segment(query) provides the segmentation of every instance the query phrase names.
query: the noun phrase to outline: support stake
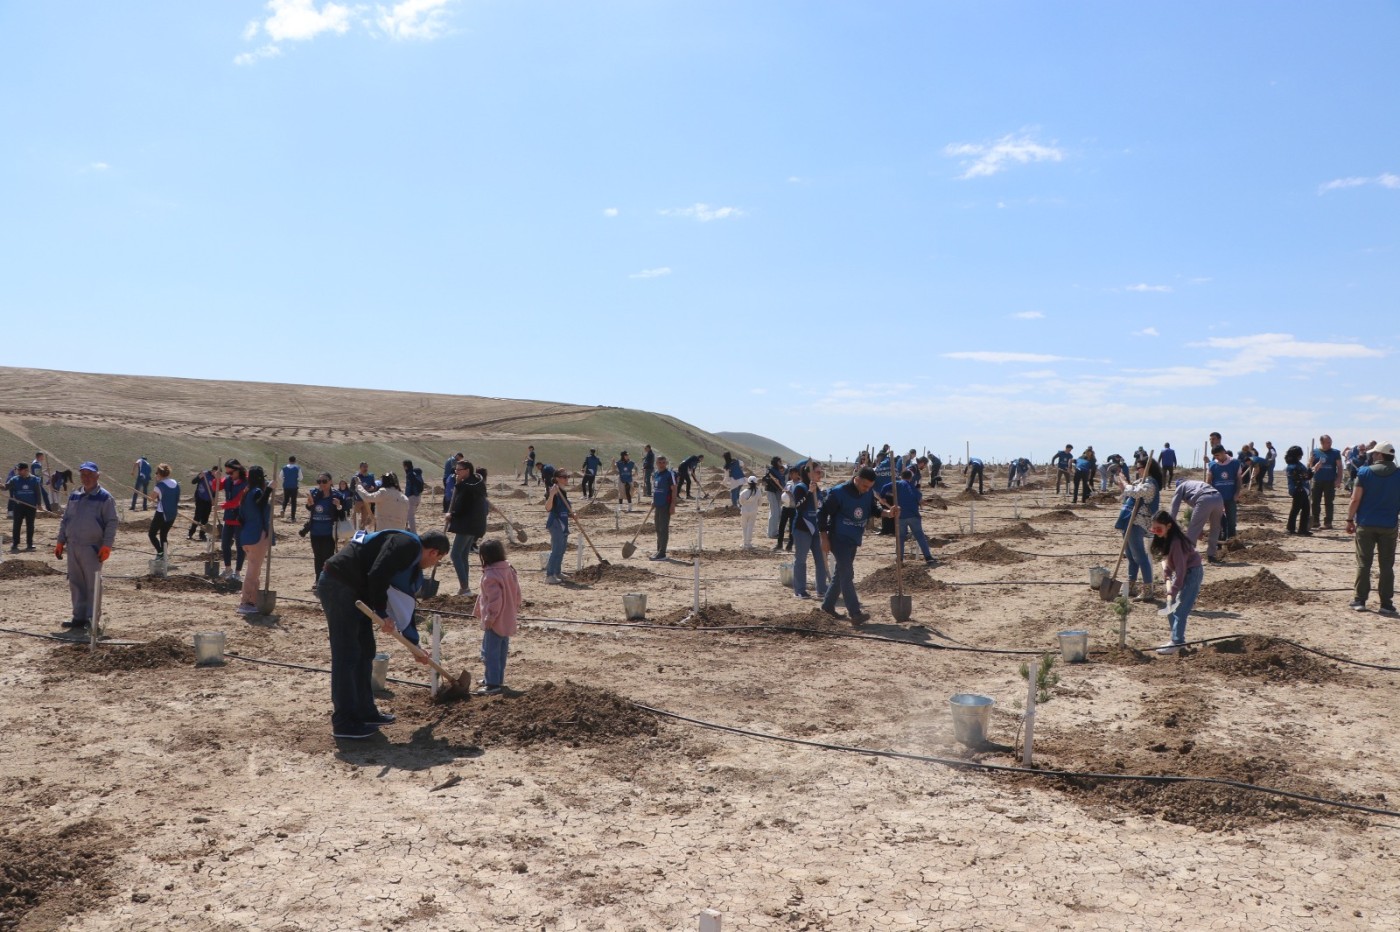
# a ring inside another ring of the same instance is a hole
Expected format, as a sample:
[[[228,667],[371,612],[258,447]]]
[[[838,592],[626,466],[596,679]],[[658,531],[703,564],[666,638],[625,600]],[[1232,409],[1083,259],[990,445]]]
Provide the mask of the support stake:
[[[431,614],[430,619],[431,643],[431,656],[436,663],[441,664],[441,620],[439,614]],[[436,696],[440,688],[440,675],[434,667],[430,677],[430,694]]]
[[[698,557],[693,560],[694,589],[693,602],[693,611],[697,614],[700,610],[700,561]]]
[[[1024,734],[1022,756],[1022,766],[1029,768],[1032,764],[1033,733],[1036,710],[1038,665],[1032,665],[1028,663],[1028,693],[1024,718]]]

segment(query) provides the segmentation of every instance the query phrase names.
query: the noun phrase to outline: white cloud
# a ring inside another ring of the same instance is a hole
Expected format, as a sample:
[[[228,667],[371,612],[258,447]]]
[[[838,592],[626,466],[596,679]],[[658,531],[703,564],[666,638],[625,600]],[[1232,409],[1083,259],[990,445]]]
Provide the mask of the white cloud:
[[[1232,374],[1262,373],[1272,370],[1280,359],[1321,361],[1325,360],[1379,358],[1387,355],[1384,351],[1353,342],[1321,342],[1299,341],[1290,334],[1265,333],[1236,337],[1212,337],[1201,343],[1188,344],[1194,347],[1236,350],[1236,355],[1228,360],[1210,363]]]
[[[741,217],[745,215],[739,207],[721,207],[715,208],[703,203],[697,203],[690,207],[662,209],[658,212],[664,216],[671,216],[692,219],[702,222]]]
[[[456,0],[403,0],[391,7],[377,6],[376,24],[383,33],[394,39],[407,40],[432,40],[447,32],[447,9]]]
[[[763,395],[767,394],[767,388],[760,387],[750,388],[750,394],[757,395]]]
[[[1067,358],[1055,355],[1015,352],[991,351],[961,351],[942,354],[943,358],[1000,364],[1005,363],[1047,363],[1063,361]]]
[[[1361,177],[1355,176],[1335,179],[1319,186],[1318,194],[1322,195],[1333,191],[1369,185],[1373,184],[1390,189],[1400,189],[1400,175],[1384,172],[1374,177]]]
[[[1050,369],[1043,369],[1039,370],[1033,370],[1020,373],[1020,377],[1027,379],[1043,380],[1057,378],[1058,374],[1057,371]]]
[[[646,269],[629,275],[629,278],[636,279],[650,279],[668,276],[672,274],[672,269],[668,267],[657,267],[659,268]]]
[[[1009,316],[1015,319],[1024,320],[1033,320],[1042,319],[1046,316],[1040,311],[1024,311],[1015,313]]]
[[[1159,331],[1154,327],[1148,327],[1136,332],[1135,335],[1154,337],[1160,336]]]
[[[1139,283],[1133,285],[1125,286],[1124,290],[1131,292],[1146,293],[1171,293],[1174,289],[1168,285],[1151,285],[1143,283]]]
[[[1035,162],[1058,162],[1064,159],[1064,151],[1052,145],[1042,145],[1026,134],[1019,135],[1010,134],[990,143],[983,144],[961,143],[950,144],[944,147],[944,155],[962,158],[965,171],[958,177],[964,180],[979,177],[988,177],[1004,171],[1015,164],[1027,164]]]
[[[794,175],[787,178],[787,182],[791,184],[801,184],[805,183],[805,179],[799,176]]]
[[[607,218],[613,218],[618,217],[620,212],[618,208],[610,207],[602,210],[602,215]]]
[[[253,51],[240,54],[234,57],[234,64],[241,66],[249,66],[261,60],[280,56],[282,53],[280,48],[273,44],[266,44]]]
[[[303,41],[312,39],[324,32],[343,34],[349,30],[352,24],[351,9],[341,4],[326,2],[319,10],[314,0],[270,0],[265,7],[273,13],[260,26],[273,41]]]
[[[108,170],[110,166],[106,162],[97,161],[99,162],[94,162],[89,165],[89,171],[104,172]]]
[[[1194,285],[1201,285],[1209,283],[1213,281],[1213,277],[1203,276],[1196,277],[1188,278],[1188,283]]]

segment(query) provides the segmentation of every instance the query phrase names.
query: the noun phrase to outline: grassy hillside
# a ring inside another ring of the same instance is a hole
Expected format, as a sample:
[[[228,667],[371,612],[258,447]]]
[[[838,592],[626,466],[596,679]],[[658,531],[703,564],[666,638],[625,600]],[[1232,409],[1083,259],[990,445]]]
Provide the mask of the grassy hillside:
[[[718,431],[714,435],[727,443],[744,446],[763,454],[763,462],[768,462],[774,456],[778,456],[788,463],[796,462],[808,456],[767,437],[747,432]]]
[[[576,470],[591,447],[610,465],[624,448],[639,461],[644,442],[674,458],[704,452],[707,464],[719,464],[719,454],[727,448],[751,464],[767,459],[759,450],[727,441],[668,415],[633,410],[535,401],[323,387],[102,375],[0,367],[0,462],[28,460],[37,448],[50,452],[51,468],[96,459],[114,491],[125,487],[137,456],[170,463],[182,481],[201,467],[235,456],[243,462],[270,465],[294,453],[307,472],[326,470],[341,478],[364,459],[375,473],[399,469],[403,458],[415,460],[430,480],[440,482],[442,462],[456,450],[497,476],[515,476],[529,444],[535,444],[540,460]]]

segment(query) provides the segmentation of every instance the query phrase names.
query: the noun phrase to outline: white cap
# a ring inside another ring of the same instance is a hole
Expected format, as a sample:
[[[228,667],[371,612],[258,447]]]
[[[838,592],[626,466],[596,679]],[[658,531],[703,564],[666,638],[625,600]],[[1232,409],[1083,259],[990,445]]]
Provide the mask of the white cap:
[[[1395,447],[1389,442],[1383,442],[1378,444],[1370,450],[1370,453],[1377,453],[1393,457],[1395,454]]]

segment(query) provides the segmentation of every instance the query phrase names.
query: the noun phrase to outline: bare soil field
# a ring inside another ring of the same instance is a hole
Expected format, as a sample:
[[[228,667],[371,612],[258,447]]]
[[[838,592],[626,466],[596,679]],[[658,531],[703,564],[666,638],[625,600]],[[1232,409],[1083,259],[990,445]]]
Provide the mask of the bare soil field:
[[[992,493],[970,502],[924,512],[940,566],[904,565],[914,618],[897,624],[888,603],[897,586],[892,538],[868,533],[855,573],[870,623],[856,631],[778,584],[785,553],[741,551],[739,518],[704,513],[704,547],[696,552],[697,502],[676,515],[671,561],[649,562],[649,532],[630,561],[620,557],[645,511],[587,520],[605,567],[576,533],[564,563],[567,585],[544,585],[540,491],[522,498],[498,490],[492,500],[529,532],[530,545],[508,543],[527,601],[521,633],[512,639],[505,696],[432,703],[423,669],[390,643],[390,687],[379,703],[399,719],[370,742],[334,742],[329,731],[328,642],[312,586],[309,544],[285,521],[272,562],[277,615],[238,617],[236,596],[200,579],[203,547],[175,528],[172,578],[149,578],[146,535],[124,528],[105,574],[106,634],[136,644],[89,649],[62,640],[69,604],[65,578],[49,572],[54,521],[40,522],[38,552],[0,563],[0,730],[0,930],[694,930],[705,907],[724,913],[724,929],[833,930],[998,929],[1386,929],[1400,927],[1399,820],[1308,802],[1310,795],[1384,809],[1400,808],[1394,763],[1400,755],[1400,673],[1351,665],[1291,645],[1390,667],[1400,665],[1400,624],[1348,609],[1352,542],[1339,532],[1301,539],[1268,533],[1287,496],[1266,495],[1241,522],[1250,545],[1212,567],[1189,637],[1223,639],[1168,658],[1150,651],[1166,639],[1166,619],[1141,604],[1128,617],[1128,650],[1117,649],[1117,619],[1086,583],[1091,565],[1114,566],[1116,508],[1075,509],[1042,488]],[[1035,773],[989,772],[978,765],[1019,765],[1021,662],[1057,649],[1057,631],[1089,630],[1089,662],[1060,664],[1035,717]],[[480,676],[478,629],[444,565],[441,595],[422,606],[445,623],[444,664]],[[949,695],[978,692],[996,699],[985,745],[970,749],[954,740]],[[195,667],[192,635],[223,630],[231,656],[223,666]],[[1296,795],[1254,793],[1217,782],[1119,780],[1121,774],[1186,776],[1260,784]],[[646,621],[625,622],[623,594],[647,595]],[[700,612],[695,612],[694,556],[700,564]]]

